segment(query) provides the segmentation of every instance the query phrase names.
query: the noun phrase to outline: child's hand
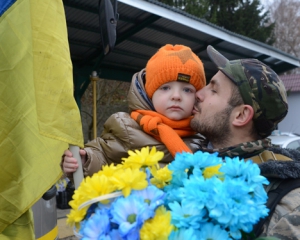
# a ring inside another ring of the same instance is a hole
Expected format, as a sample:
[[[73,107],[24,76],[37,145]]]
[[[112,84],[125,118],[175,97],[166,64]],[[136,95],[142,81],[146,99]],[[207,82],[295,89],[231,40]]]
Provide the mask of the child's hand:
[[[63,170],[66,174],[75,172],[77,170],[78,166],[77,160],[74,158],[72,152],[70,150],[66,150],[64,153]],[[84,149],[80,149],[79,152],[80,156],[81,156],[82,163],[83,165],[86,161],[87,156],[86,155],[86,151]]]

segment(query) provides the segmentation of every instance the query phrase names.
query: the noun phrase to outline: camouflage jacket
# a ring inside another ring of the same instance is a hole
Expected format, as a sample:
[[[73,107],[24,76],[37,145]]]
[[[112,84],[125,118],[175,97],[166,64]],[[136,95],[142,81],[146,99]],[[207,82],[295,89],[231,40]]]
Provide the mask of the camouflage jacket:
[[[260,236],[271,236],[276,237],[282,240],[288,239],[292,240],[296,240],[300,239],[300,188],[296,188],[285,195],[276,207],[274,212],[271,217],[270,215],[263,227],[263,232]],[[274,160],[259,164],[261,170],[261,174],[267,176],[275,176],[281,179],[300,178],[300,152],[296,150],[288,149],[273,148],[269,148],[268,150],[281,154],[290,158],[295,161],[280,161],[280,159],[274,162]]]
[[[223,157],[227,156],[231,157],[238,156],[241,158],[247,159],[258,155],[265,150],[271,151],[277,154],[283,155],[292,159],[294,161],[282,161],[281,159],[273,160],[267,160],[258,164],[261,170],[261,174],[266,177],[271,181],[270,179],[300,179],[300,152],[296,150],[271,147],[270,141],[267,139],[259,140],[255,142],[248,142],[227,148],[219,149],[210,149],[203,146],[203,151],[214,152],[219,152],[219,156]],[[300,240],[300,188],[296,188],[285,195],[277,205],[273,214],[269,216],[263,227],[263,231],[260,237],[275,237],[281,240]]]

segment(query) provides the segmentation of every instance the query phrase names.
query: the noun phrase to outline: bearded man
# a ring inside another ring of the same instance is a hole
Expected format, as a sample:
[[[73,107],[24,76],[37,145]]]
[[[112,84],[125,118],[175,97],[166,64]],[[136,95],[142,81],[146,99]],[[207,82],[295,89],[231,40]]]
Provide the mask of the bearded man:
[[[266,188],[269,197],[267,205],[270,209],[269,216],[258,223],[254,228],[255,237],[264,236],[272,236],[281,239],[300,239],[300,152],[296,150],[276,148],[272,146],[270,141],[267,137],[276,129],[277,125],[286,115],[288,111],[288,106],[285,87],[279,77],[272,69],[256,59],[239,59],[230,61],[212,47],[208,45],[207,52],[209,57],[219,70],[212,78],[209,84],[196,93],[196,103],[193,111],[194,117],[191,122],[191,127],[196,131],[204,135],[207,139],[200,150],[210,152],[218,152],[221,157],[227,156],[232,157],[238,156],[246,160],[250,159],[259,164],[262,175],[268,178],[270,183]]]

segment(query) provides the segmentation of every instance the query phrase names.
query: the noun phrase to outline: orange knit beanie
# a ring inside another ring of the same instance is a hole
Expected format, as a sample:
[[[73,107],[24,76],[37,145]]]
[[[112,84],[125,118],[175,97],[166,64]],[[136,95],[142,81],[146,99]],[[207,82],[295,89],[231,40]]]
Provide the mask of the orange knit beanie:
[[[203,64],[196,54],[194,54],[190,48],[183,45],[175,45],[167,44],[159,49],[156,53],[151,57],[146,66],[146,80],[145,89],[147,94],[150,99],[156,90],[162,85],[169,82],[174,81],[181,81],[186,82],[191,84],[198,90],[202,88],[206,85],[206,81],[204,69]]]

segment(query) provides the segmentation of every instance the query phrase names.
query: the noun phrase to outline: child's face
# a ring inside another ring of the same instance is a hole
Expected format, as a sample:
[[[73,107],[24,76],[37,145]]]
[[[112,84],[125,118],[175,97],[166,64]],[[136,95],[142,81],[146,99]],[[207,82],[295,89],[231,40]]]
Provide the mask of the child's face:
[[[179,120],[184,119],[192,115],[192,112],[195,101],[195,96],[196,90],[194,86],[188,83],[176,81],[172,81],[161,86],[153,93],[152,101],[156,111],[172,120]]]

